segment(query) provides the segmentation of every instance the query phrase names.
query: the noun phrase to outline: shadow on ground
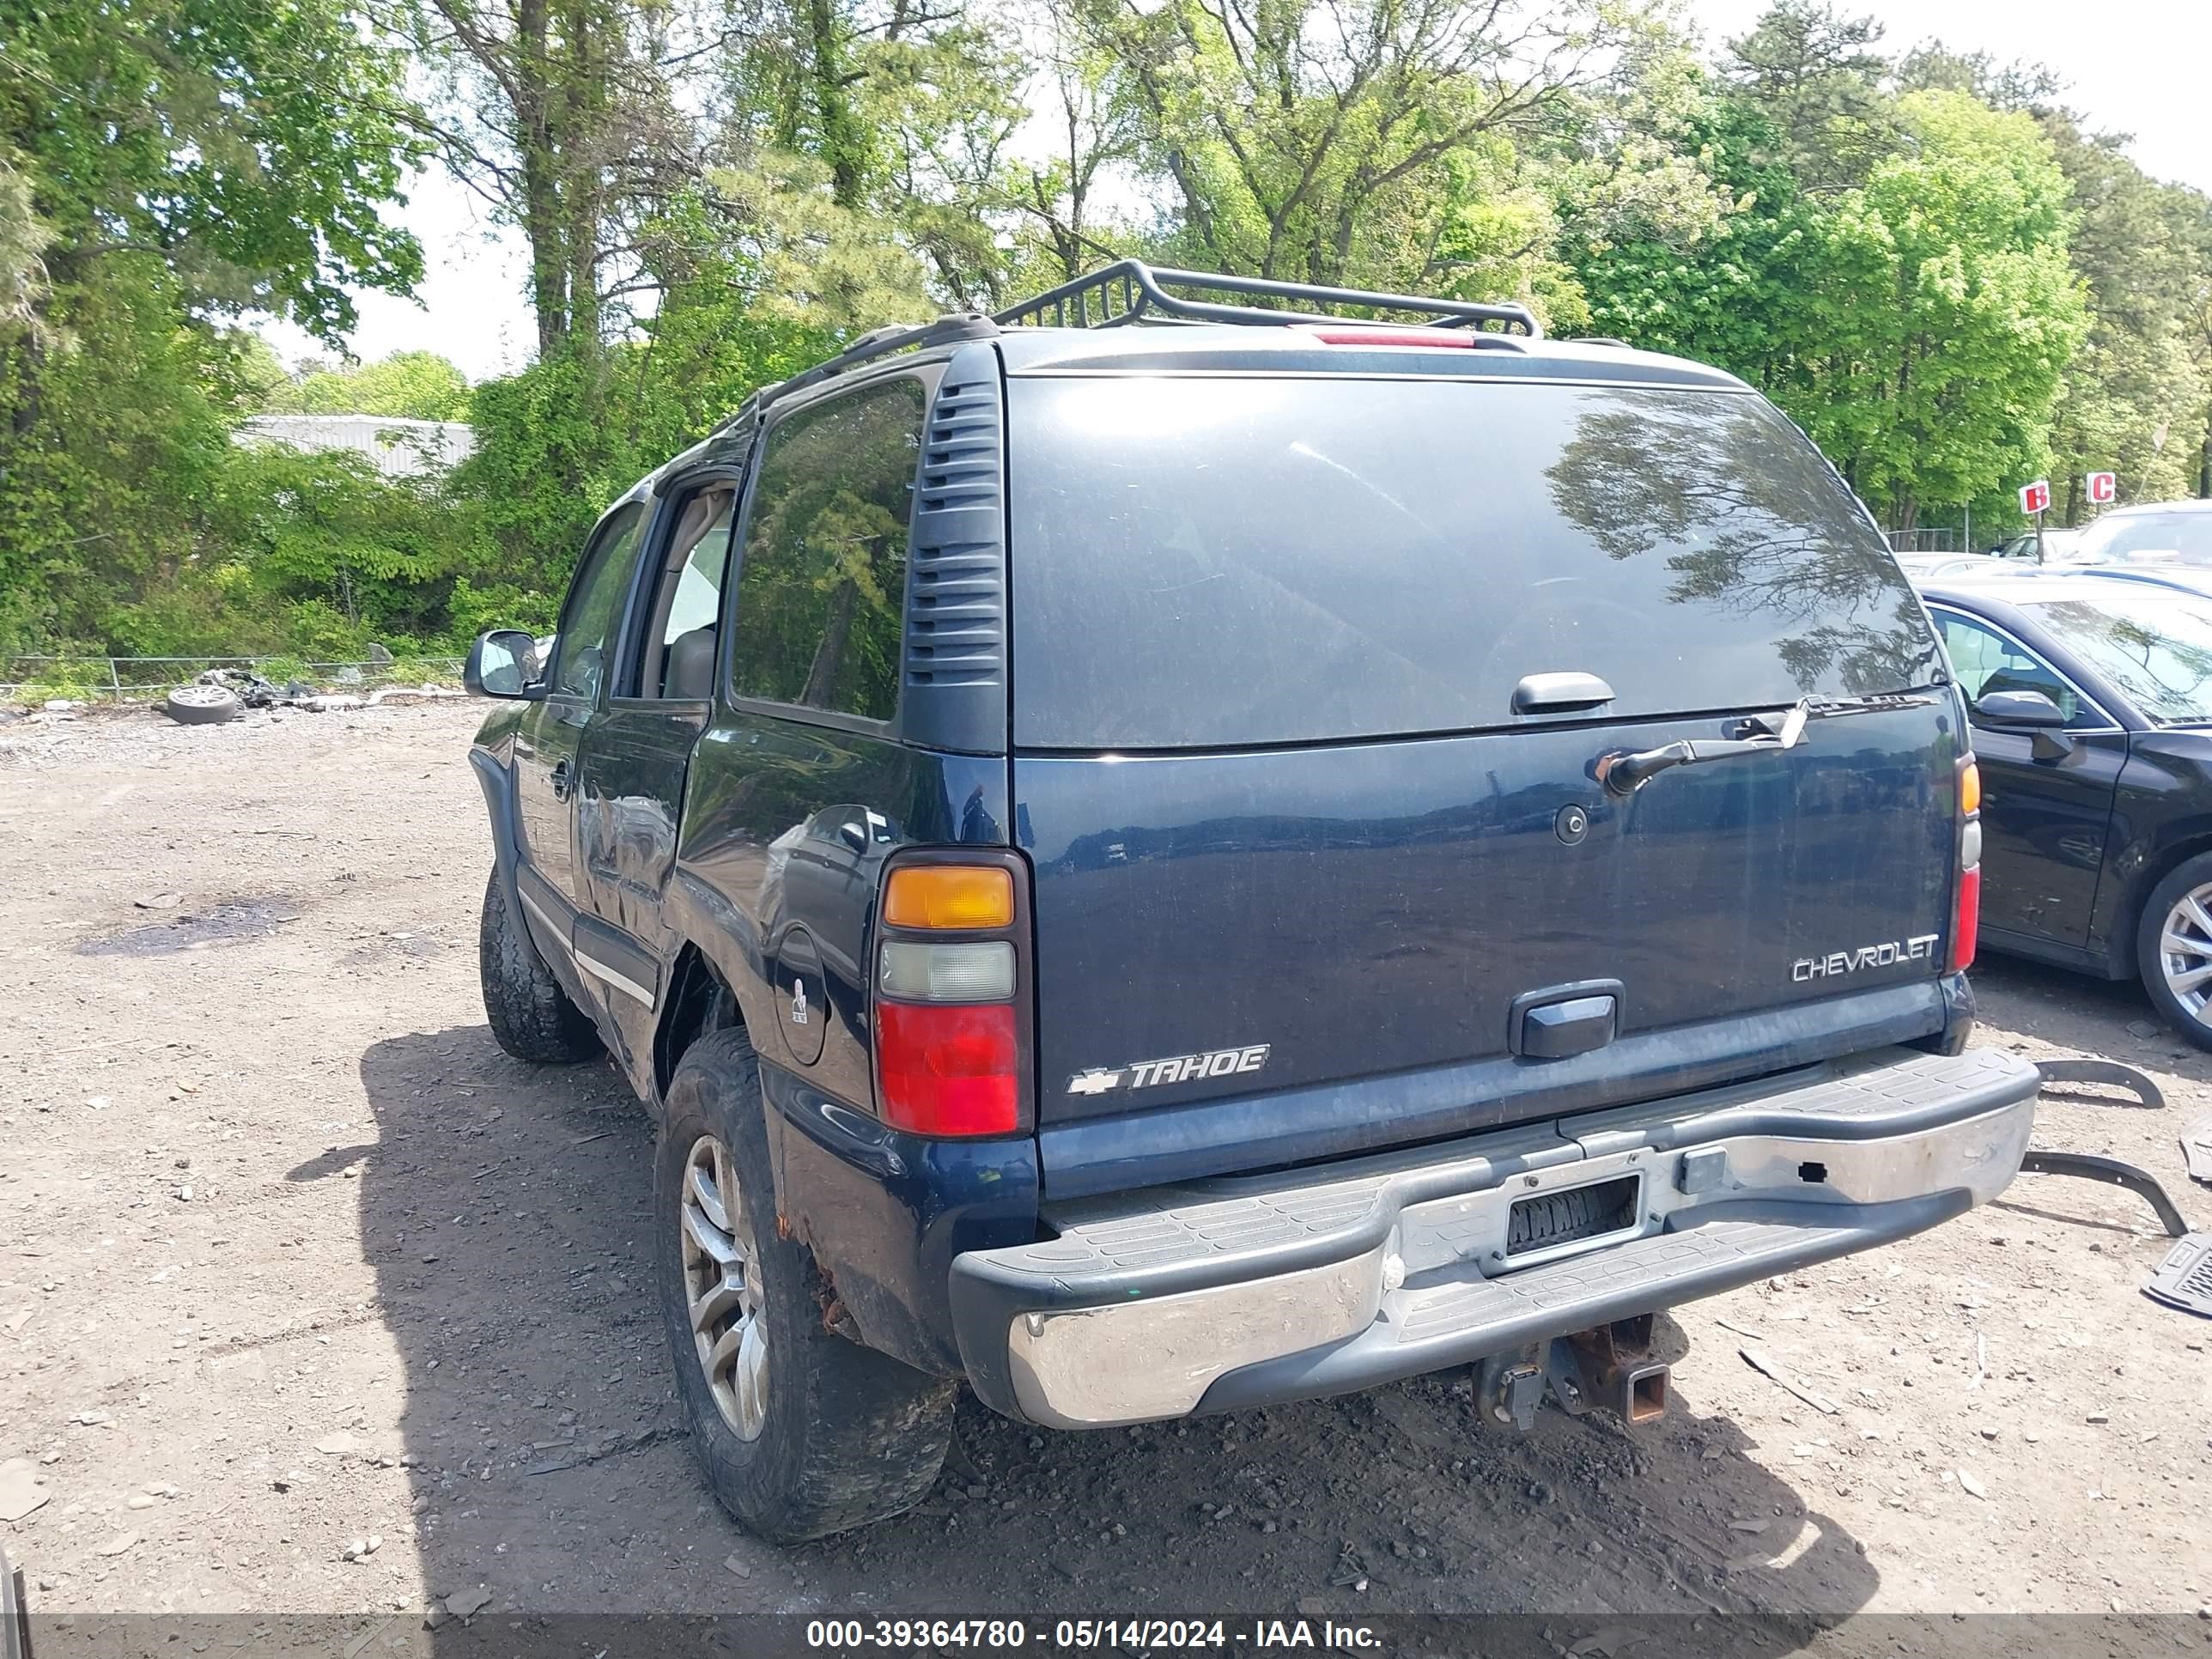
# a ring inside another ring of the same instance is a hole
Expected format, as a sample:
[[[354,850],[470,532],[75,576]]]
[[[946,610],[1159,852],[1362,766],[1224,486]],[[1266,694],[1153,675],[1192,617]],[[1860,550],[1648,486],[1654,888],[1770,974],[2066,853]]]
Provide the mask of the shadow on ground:
[[[1664,1424],[1632,1434],[1611,1419],[1547,1414],[1526,1437],[1477,1430],[1457,1373],[1364,1395],[1168,1425],[1085,1435],[1036,1435],[964,1400],[947,1474],[917,1511],[871,1530],[789,1550],[754,1542],[714,1510],[690,1468],[649,1273],[651,1130],[611,1068],[532,1069],[505,1058],[480,1024],[391,1038],[366,1051],[360,1069],[380,1133],[360,1167],[365,1249],[406,1370],[402,1430],[416,1501],[417,1548],[429,1589],[499,1612],[747,1611],[904,1614],[1218,1612],[1790,1612],[1835,1618],[1866,1604],[1876,1579],[1856,1540],[1753,1460],[1741,1432],[1680,1397]],[[358,1151],[349,1146],[294,1170],[297,1180],[336,1178]]]

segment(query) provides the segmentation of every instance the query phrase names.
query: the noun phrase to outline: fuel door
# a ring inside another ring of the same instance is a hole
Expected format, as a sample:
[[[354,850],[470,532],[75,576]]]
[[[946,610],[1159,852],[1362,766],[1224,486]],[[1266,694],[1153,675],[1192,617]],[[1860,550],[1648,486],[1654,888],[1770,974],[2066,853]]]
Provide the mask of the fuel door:
[[[811,934],[804,927],[794,927],[785,937],[775,956],[775,975],[779,1024],[787,1053],[795,1064],[811,1066],[822,1055],[830,1012],[819,950]]]

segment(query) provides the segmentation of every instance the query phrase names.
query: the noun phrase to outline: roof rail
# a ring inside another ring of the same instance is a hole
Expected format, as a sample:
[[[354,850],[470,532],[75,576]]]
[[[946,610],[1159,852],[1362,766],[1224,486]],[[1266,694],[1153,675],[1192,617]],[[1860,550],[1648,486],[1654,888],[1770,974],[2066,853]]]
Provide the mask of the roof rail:
[[[1509,302],[1480,303],[1289,283],[1272,279],[1151,267],[1140,260],[1125,258],[994,314],[995,324],[1097,328],[1152,321],[1211,322],[1283,326],[1341,314],[1329,310],[1267,308],[1170,294],[1170,288],[1342,307],[1413,313],[1420,325],[1483,329],[1488,325],[1530,338],[1541,337],[1541,326],[1528,307]]]
[[[779,382],[762,387],[713,430],[716,434],[728,430],[750,414],[757,415],[780,399],[876,360],[912,349],[996,336],[1000,331],[994,320],[977,313],[945,313],[927,325],[891,325],[870,331],[831,359]]]

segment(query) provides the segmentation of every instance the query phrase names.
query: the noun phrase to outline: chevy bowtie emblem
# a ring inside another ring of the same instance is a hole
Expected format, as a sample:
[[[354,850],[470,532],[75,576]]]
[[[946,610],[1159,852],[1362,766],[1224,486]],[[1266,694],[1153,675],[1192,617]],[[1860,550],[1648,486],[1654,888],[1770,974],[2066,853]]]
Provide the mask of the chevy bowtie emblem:
[[[1253,1073],[1265,1066],[1272,1045],[1260,1044],[1141,1061],[1117,1069],[1092,1068],[1073,1075],[1066,1091],[1071,1095],[1094,1096],[1126,1085],[1132,1089]]]

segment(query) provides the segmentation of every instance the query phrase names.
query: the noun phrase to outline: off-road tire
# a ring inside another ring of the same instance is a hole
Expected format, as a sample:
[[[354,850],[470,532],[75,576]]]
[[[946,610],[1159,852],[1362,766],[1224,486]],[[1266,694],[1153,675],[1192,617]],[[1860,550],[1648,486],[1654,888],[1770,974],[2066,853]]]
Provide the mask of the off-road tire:
[[[490,1028],[500,1048],[513,1057],[538,1063],[572,1064],[594,1057],[604,1048],[592,1019],[571,1000],[544,960],[521,921],[507,906],[505,889],[495,868],[488,881],[480,927],[480,974],[483,1002]]]
[[[2137,928],[2136,963],[2148,996],[2160,1015],[2184,1039],[2201,1048],[2212,1049],[2212,1002],[2203,1014],[2191,1012],[2167,981],[2161,938],[2167,916],[2182,896],[2212,884],[2212,854],[2203,854],[2185,861],[2160,881],[2146,902]]]
[[[770,1175],[764,1111],[754,1048],[742,1028],[703,1036],[686,1051],[668,1090],[655,1166],[655,1266],[678,1390],[689,1421],[691,1447],[706,1482],[727,1512],[746,1529],[768,1540],[792,1544],[868,1524],[905,1511],[926,1494],[939,1472],[950,1442],[956,1386],[952,1380],[928,1376],[826,1328],[831,1291],[805,1246],[781,1233]],[[683,1255],[680,1209],[693,1146],[708,1133],[726,1146],[745,1196],[748,1270],[760,1273],[760,1313],[768,1345],[766,1418],[757,1438],[742,1439],[718,1408],[694,1341]]]

